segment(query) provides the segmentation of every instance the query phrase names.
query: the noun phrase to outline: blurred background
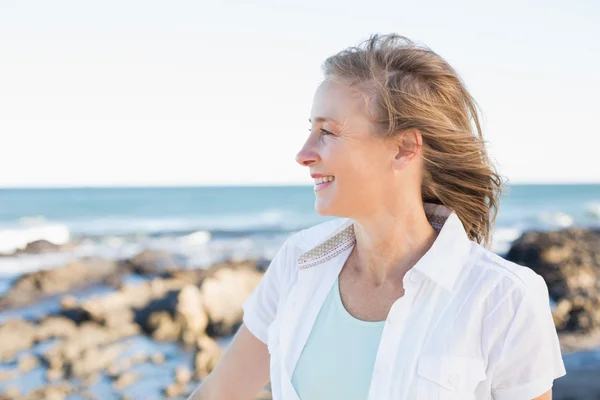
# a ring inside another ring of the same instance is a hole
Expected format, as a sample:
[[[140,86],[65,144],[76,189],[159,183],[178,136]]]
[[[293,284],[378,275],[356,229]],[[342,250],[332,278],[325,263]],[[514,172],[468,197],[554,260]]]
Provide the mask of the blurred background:
[[[320,80],[323,59],[376,33],[397,32],[434,49],[457,69],[481,108],[489,150],[508,185],[502,199],[491,250],[533,269],[545,277],[569,375],[555,382],[555,399],[600,399],[600,167],[597,162],[600,77],[600,3],[591,1],[473,2],[325,1],[105,1],[101,2],[0,0],[0,399],[184,399],[215,365],[241,320],[241,304],[256,285],[272,256],[291,233],[328,219],[315,214],[312,178],[293,159],[306,137],[313,94]],[[256,398],[269,398],[268,388]]]

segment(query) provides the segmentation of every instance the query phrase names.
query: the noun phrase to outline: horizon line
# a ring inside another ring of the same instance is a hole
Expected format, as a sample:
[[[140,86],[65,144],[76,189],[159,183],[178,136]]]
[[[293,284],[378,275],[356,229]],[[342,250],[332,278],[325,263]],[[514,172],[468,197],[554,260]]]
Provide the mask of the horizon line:
[[[96,185],[60,185],[44,186],[40,185],[0,186],[0,190],[49,190],[56,189],[60,190],[73,189],[158,189],[181,188],[250,188],[303,187],[310,187],[314,186],[310,184],[292,183],[294,184],[274,183],[248,184],[239,183],[233,184],[149,184],[151,185],[138,184]],[[593,186],[600,185],[600,181],[558,182],[528,182],[524,181],[520,182],[507,183],[503,186]]]

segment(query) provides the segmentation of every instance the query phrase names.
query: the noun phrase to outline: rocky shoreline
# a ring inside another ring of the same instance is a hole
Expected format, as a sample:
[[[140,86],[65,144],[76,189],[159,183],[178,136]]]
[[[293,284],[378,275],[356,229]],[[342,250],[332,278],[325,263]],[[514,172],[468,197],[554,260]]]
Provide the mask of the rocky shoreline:
[[[242,319],[241,304],[258,283],[264,271],[265,262],[236,262],[217,264],[207,269],[181,269],[172,254],[146,250],[129,259],[114,261],[95,258],[81,259],[58,268],[21,275],[0,300],[0,399],[103,399],[110,398],[133,399],[185,398],[213,368]],[[600,299],[600,232],[584,229],[568,229],[554,232],[528,232],[515,241],[505,258],[529,267],[543,276],[548,284],[551,299],[555,302],[554,317],[560,336],[569,375],[555,382],[554,399],[600,399]],[[53,251],[49,245],[39,243],[28,247],[28,251]],[[267,399],[271,396],[267,387],[257,398]]]
[[[11,316],[5,317],[0,326],[0,362],[4,367],[0,371],[1,399],[34,399],[65,398],[76,394],[83,398],[101,398],[88,389],[102,378],[112,384],[111,398],[128,398],[126,388],[137,382],[144,382],[144,376],[134,369],[136,365],[154,365],[161,374],[171,377],[171,383],[161,388],[161,393],[147,393],[145,398],[185,398],[191,391],[213,368],[224,350],[217,340],[231,336],[242,322],[242,303],[260,280],[262,272],[256,263],[246,262],[217,264],[208,269],[183,270],[170,263],[168,254],[145,251],[132,259],[120,262],[95,259],[86,259],[52,270],[40,271],[22,276],[0,300],[1,310],[11,309],[13,316],[44,299],[58,295],[59,308],[39,318],[27,319]],[[191,365],[165,365],[166,354],[156,351],[140,352],[127,356],[127,349],[143,338],[158,343],[176,343],[181,352],[191,354]],[[46,384],[28,393],[22,393],[19,385],[9,383],[35,369],[42,372]],[[93,290],[100,285],[109,286],[113,289],[93,296],[66,294],[75,289]],[[129,275],[139,278],[133,283],[124,283],[122,278]],[[258,398],[268,399],[268,390]]]

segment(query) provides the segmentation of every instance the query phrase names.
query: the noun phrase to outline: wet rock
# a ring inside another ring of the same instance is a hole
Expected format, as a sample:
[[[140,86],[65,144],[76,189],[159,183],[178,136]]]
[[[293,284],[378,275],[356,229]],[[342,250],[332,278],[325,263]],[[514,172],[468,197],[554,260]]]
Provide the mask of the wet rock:
[[[139,373],[128,371],[130,372],[125,372],[118,377],[114,382],[113,385],[116,389],[121,390],[135,382],[140,379],[141,375]]]
[[[37,389],[33,391],[27,396],[27,400],[63,400],[70,394],[74,392],[73,386],[68,382],[59,382]]]
[[[124,344],[120,343],[116,344],[112,344],[101,348],[92,347],[87,349],[78,357],[71,360],[71,369],[70,367],[71,376],[76,377],[84,377],[109,367],[120,355],[126,348]]]
[[[177,298],[177,302],[175,316],[175,321],[181,325],[181,338],[184,343],[190,344],[194,343],[197,338],[205,334],[206,328],[208,324],[208,317],[203,306],[203,299],[199,289],[195,285],[187,284],[180,292]]]
[[[147,321],[141,321],[150,333],[155,340],[180,340],[187,344],[193,344],[198,337],[205,334],[206,329],[208,322],[208,318],[203,307],[202,297],[198,288],[192,284],[188,284],[179,291],[173,291],[168,293],[164,298],[149,304],[148,308],[162,311],[155,311],[151,313]]]
[[[509,260],[529,267],[542,276],[548,285],[550,297],[558,304],[553,313],[555,323],[559,331],[576,332],[588,332],[600,327],[600,231],[581,228],[576,228],[550,232],[527,232],[514,242],[506,257]]]
[[[4,390],[0,395],[0,400],[16,400],[21,398],[21,392],[19,387],[15,386],[9,386],[4,389]]]
[[[116,345],[112,346],[110,344],[122,338],[138,334],[140,330],[138,326],[134,324],[130,324],[117,327],[106,328],[93,322],[84,322],[79,328],[76,334],[64,341],[57,343],[43,355],[51,369],[57,370],[64,369],[67,375],[85,376],[100,369],[106,368],[115,361],[115,356],[118,356],[117,349],[121,348]]]
[[[175,382],[180,385],[184,385],[191,381],[192,375],[188,368],[183,367],[179,367],[176,369],[175,376]]]
[[[97,258],[90,258],[77,261],[55,269],[38,271],[24,275],[17,279],[9,291],[0,300],[0,308],[8,308],[26,305],[45,296],[63,293],[75,288],[86,286],[100,281],[111,275],[118,273],[118,268],[115,262]]]
[[[56,252],[72,247],[72,245],[59,245],[46,240],[38,240],[28,243],[24,249],[21,249],[16,252],[18,254],[38,254]]]
[[[18,368],[21,373],[26,373],[30,371],[36,367],[39,366],[40,363],[37,357],[31,354],[26,354],[19,358],[18,363]]]
[[[154,364],[162,364],[165,362],[165,358],[164,354],[160,353],[157,353],[152,355],[151,360]]]
[[[168,311],[161,311],[159,312],[155,312],[151,314],[146,324],[147,329],[149,330],[153,339],[161,341],[176,341],[181,335],[181,325],[176,323]]]
[[[77,308],[79,306],[79,302],[76,297],[75,297],[71,295],[66,295],[62,297],[61,298],[60,303],[61,309],[66,310]]]
[[[92,321],[96,322],[101,325],[109,328],[112,327],[116,327],[133,323],[134,319],[134,313],[132,309],[128,308],[119,308],[112,310],[107,311],[103,310],[99,310],[91,308],[86,308],[84,305],[83,309],[88,312]]]
[[[150,281],[135,285],[124,285],[115,292],[104,294],[84,301],[79,308],[85,314],[87,318],[107,326],[112,326],[135,321],[143,326],[150,314],[154,311],[172,309],[176,301],[175,292],[185,285],[183,282],[170,279],[163,279],[157,278]]]
[[[175,271],[168,273],[167,277],[181,282],[185,284],[190,284],[199,285],[202,280],[206,277],[207,271],[204,269],[184,269]]]
[[[44,341],[53,338],[61,338],[74,336],[77,331],[77,327],[74,321],[65,317],[59,316],[49,316],[42,319],[37,325],[35,339],[38,342]]]
[[[88,386],[88,387],[93,385],[99,380],[100,376],[98,372],[92,372],[87,375],[83,376],[83,381],[86,386]]]
[[[197,342],[197,350],[195,358],[195,375],[197,379],[201,380],[205,379],[216,366],[223,354],[223,350],[216,342],[216,341],[208,336],[201,336]]]
[[[173,397],[184,396],[188,394],[189,394],[189,390],[183,385],[181,385],[177,383],[173,383],[168,386],[167,387],[164,392],[166,396],[170,398]]]
[[[180,264],[174,255],[165,251],[149,250],[145,250],[134,257],[126,261],[126,265],[134,272],[139,274],[146,275],[159,274],[166,273],[180,269],[179,264]]]
[[[17,353],[23,350],[29,349],[34,344],[36,337],[35,325],[29,322],[19,319],[10,319],[0,326],[0,362],[8,362],[14,359]]]
[[[261,279],[262,274],[257,271],[254,264],[246,263],[223,264],[209,270],[199,289],[196,285],[187,283],[182,287],[176,288],[183,282],[171,283],[167,288],[172,289],[162,297],[151,301],[142,309],[136,310],[136,321],[157,340],[180,340],[188,344],[193,344],[198,338],[207,333],[213,336],[227,336],[233,334],[241,322],[242,318],[242,304]],[[156,280],[155,285],[167,285],[168,280]]]
[[[62,369],[58,368],[54,367],[56,368],[51,368],[47,370],[45,375],[48,382],[51,382],[59,380],[63,378],[64,377],[64,373]]]
[[[200,289],[205,309],[209,319],[209,327],[208,331],[211,336],[229,336],[235,333],[241,322],[243,314],[242,304],[258,284],[263,274],[257,270],[254,263],[236,263],[209,269],[208,275],[202,282]]]

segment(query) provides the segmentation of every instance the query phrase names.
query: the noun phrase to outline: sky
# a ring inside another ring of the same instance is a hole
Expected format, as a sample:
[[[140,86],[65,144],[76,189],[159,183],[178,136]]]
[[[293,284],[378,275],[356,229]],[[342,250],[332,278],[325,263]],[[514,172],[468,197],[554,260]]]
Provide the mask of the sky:
[[[484,133],[490,153],[501,174],[511,183],[565,183],[600,182],[600,167],[598,163],[600,95],[600,2],[591,0],[559,1],[384,1],[323,0],[123,1],[0,0],[0,187],[311,184],[307,170],[293,160],[307,136],[313,94],[322,78],[321,63],[329,56],[366,39],[373,33],[398,33],[433,49],[456,68],[482,110]]]

